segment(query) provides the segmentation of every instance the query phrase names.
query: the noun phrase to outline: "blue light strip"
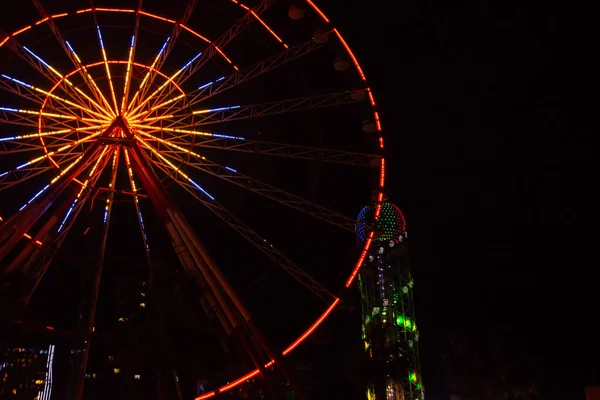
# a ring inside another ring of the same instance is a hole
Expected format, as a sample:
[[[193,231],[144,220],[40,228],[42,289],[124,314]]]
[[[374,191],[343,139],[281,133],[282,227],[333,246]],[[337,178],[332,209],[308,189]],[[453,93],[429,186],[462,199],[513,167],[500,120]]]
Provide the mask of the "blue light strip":
[[[143,220],[141,212],[138,207],[138,215],[142,231],[144,240],[144,243],[147,251],[150,251],[147,239],[147,235],[145,231],[144,221]]]
[[[230,167],[226,166],[225,168],[230,171],[236,173],[237,173],[237,170],[234,169]]]
[[[1,75],[1,76],[7,79],[17,83],[23,86],[30,88],[32,88],[32,86],[24,82],[11,77],[4,74]]]
[[[207,110],[209,111],[207,112],[213,112],[224,111],[232,109],[237,109],[241,107],[238,105],[235,106],[223,107],[221,107]]]
[[[99,39],[101,46],[102,49],[104,49],[104,47],[102,35],[100,29],[98,25],[96,25],[97,30]]]
[[[35,195],[25,204],[18,210],[21,211],[28,205],[44,192],[50,185],[51,184],[48,184]]]
[[[47,67],[47,68],[52,69],[53,69],[52,67],[41,58],[34,53],[26,47],[24,46],[22,46],[22,47],[39,61]]]
[[[226,78],[224,76],[219,78],[214,81],[212,81],[203,85],[199,87],[198,86],[198,90],[200,90],[205,88],[217,82],[221,81]]]
[[[219,134],[213,133],[212,136],[214,137],[226,139],[243,140],[245,140],[245,138],[241,137],[232,136],[223,134]]]
[[[188,178],[189,182],[191,183],[203,193],[207,196],[212,200],[216,200],[215,199],[212,195],[211,196],[208,192],[195,182],[192,179]]]
[[[181,72],[186,69],[189,65],[193,63],[196,59],[202,55],[202,53],[198,53],[195,57],[183,66],[180,70]]]
[[[161,56],[165,49],[170,39],[170,37],[168,37],[162,47],[157,56],[157,58]]]
[[[76,54],[70,43],[66,40],[65,41],[65,42],[70,50],[74,55]]]
[[[68,218],[70,214],[73,210],[78,200],[76,198],[70,207],[67,213],[57,231],[58,232],[60,232],[65,224],[65,223]]]
[[[17,112],[19,112],[19,110],[14,108],[2,107],[0,107],[0,111]]]

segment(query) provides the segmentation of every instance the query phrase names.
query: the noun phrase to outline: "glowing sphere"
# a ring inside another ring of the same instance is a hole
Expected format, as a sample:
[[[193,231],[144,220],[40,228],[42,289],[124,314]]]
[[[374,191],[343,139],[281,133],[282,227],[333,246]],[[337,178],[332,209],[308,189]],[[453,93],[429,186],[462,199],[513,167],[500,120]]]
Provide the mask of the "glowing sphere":
[[[366,240],[370,232],[370,227],[374,227],[375,231],[374,240],[389,242],[391,241],[398,242],[400,236],[404,234],[406,227],[404,216],[398,207],[388,202],[383,202],[381,206],[380,216],[377,222],[373,222],[376,207],[373,205],[365,206],[358,215],[356,229],[358,241],[362,243]]]

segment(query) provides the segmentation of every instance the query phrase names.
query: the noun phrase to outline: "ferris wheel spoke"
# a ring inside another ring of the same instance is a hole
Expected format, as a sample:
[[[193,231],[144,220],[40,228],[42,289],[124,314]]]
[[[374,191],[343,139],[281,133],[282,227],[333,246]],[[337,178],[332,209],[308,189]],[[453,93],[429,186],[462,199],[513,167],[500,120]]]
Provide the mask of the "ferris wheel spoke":
[[[39,13],[50,29],[55,38],[72,63],[78,70],[79,74],[94,97],[96,101],[94,104],[97,108],[97,110],[107,112],[97,103],[103,103],[108,106],[108,103],[91,76],[81,62],[81,61],[67,40],[65,40],[55,23],[53,16],[49,15],[44,8],[39,0],[32,0]]]
[[[138,0],[138,5],[136,11],[136,19],[133,36],[132,37],[129,50],[127,68],[125,80],[121,105],[121,116],[125,113],[126,108],[128,104],[128,100],[131,83],[132,65],[135,58],[136,51],[138,38],[142,7],[142,0]]]
[[[103,132],[98,132],[87,137],[69,143],[53,151],[46,153],[43,155],[32,159],[18,166],[11,170],[0,172],[0,191],[6,189],[2,185],[9,179],[19,175],[20,173],[25,172],[32,168],[37,168],[38,163],[49,158],[61,156],[61,152],[66,155],[71,154],[74,149],[79,145],[85,142],[87,142],[100,135]]]
[[[210,136],[204,135],[198,135],[193,138],[193,146],[203,149],[208,148],[228,151],[241,152],[270,156],[298,159],[312,160],[321,162],[360,166],[367,167],[372,167],[380,165],[381,156],[377,154],[372,154],[353,152],[348,152],[339,150],[290,144],[268,141],[250,140],[245,138],[216,134]],[[172,138],[168,138],[170,142],[183,147],[190,146],[189,135],[195,131],[190,131],[181,136]],[[168,132],[174,129],[166,128],[160,130]],[[178,133],[182,130],[174,130]]]
[[[214,199],[207,200],[205,192],[201,190],[199,195],[197,185],[192,181],[180,180],[181,174],[176,170],[167,168],[167,164],[161,163],[153,160],[152,163],[167,175],[176,176],[175,181],[191,195],[258,249],[270,259],[310,291],[329,305],[335,297],[331,293],[304,271],[296,265],[270,243]]]
[[[0,107],[0,123],[5,124],[21,126],[32,128],[38,128],[38,122],[36,117],[32,114],[27,113],[25,114],[20,113],[18,109],[11,107]]]
[[[96,83],[93,77],[85,65],[84,65],[71,44],[67,41],[64,41],[70,53],[75,60],[78,66],[78,72],[85,76],[84,81],[96,100],[92,99],[80,89],[78,87],[74,86],[75,91],[85,98],[99,111],[103,113],[110,118],[115,117],[116,115],[108,101]],[[70,81],[66,79],[67,83],[71,85]],[[102,106],[98,103],[101,103],[105,106]]]
[[[259,104],[242,106],[238,105],[225,106],[193,111],[194,121],[192,126],[202,126],[210,124],[221,123],[238,120],[243,120],[275,115],[337,106],[355,103],[363,100],[363,97],[354,95],[357,91],[345,91],[343,92],[331,93],[327,94],[282,100]],[[157,117],[145,118],[143,122],[151,122],[165,120],[169,127],[190,123],[190,116],[164,115]]]
[[[188,106],[194,106],[214,96],[257,77],[265,73],[280,67],[291,61],[302,57],[314,51],[326,46],[327,42],[312,39],[285,50],[253,65],[236,72],[228,76],[219,78],[213,81],[201,85],[193,96],[188,102]],[[330,31],[322,34],[329,35]]]
[[[187,68],[188,68],[191,62],[191,61],[183,65],[179,70],[169,77],[153,92],[150,95],[146,96],[142,94],[139,99],[144,98],[136,107],[131,110],[128,116],[135,115],[134,119],[135,118],[141,118],[136,113],[152,100],[155,99],[155,100],[152,106],[150,106],[149,112],[156,110],[159,107],[163,105],[169,104],[185,96],[181,95],[175,98],[166,101],[157,106],[158,101],[162,101],[160,100],[164,97],[157,96],[161,93],[167,88],[170,83],[172,83],[174,78]],[[197,59],[201,54],[200,52],[196,57]],[[148,113],[142,113],[143,116]],[[158,72],[154,75],[158,75]]]
[[[0,79],[0,90],[15,95],[20,98],[24,99],[36,104],[36,105],[41,106],[44,104],[44,99],[41,95],[30,89],[21,85],[12,82],[13,78],[11,78],[6,75],[2,74],[1,77],[5,79]],[[70,113],[74,115],[69,108],[63,108],[59,111],[62,113]]]
[[[193,97],[187,101],[187,106],[190,107],[200,103],[214,96],[251,80],[265,73],[275,69],[325,46],[327,42],[321,41],[316,41],[312,39],[293,47],[285,50],[269,58],[244,69],[227,76],[221,77],[202,85],[193,93]],[[167,114],[173,110],[177,105],[172,103],[179,98],[173,98],[159,105],[155,105],[147,111],[141,114],[139,118],[159,108],[169,105],[169,107],[162,113]],[[328,35],[328,32],[322,35]]]
[[[80,127],[70,127],[63,129],[50,131],[46,131],[31,133],[25,133],[20,135],[8,136],[0,138],[0,142],[7,142],[5,143],[13,142],[17,143],[22,140],[28,140],[33,138],[38,139],[42,137],[51,136],[55,136],[66,135],[71,134],[77,132],[82,132],[102,130],[102,129],[107,127],[111,124],[102,124],[100,125],[96,125]]]
[[[176,45],[180,35],[192,14],[198,3],[198,0],[191,0],[188,3],[184,13],[174,27],[170,35],[167,40],[166,45],[156,58],[152,68],[148,72],[149,77],[148,81],[138,97],[144,103],[155,97],[160,91],[159,89],[149,97],[146,96],[158,74],[152,72],[161,70],[170,53],[174,47]],[[162,90],[166,85],[186,68],[196,59],[194,58],[181,69],[168,79],[168,80],[161,89]],[[143,106],[142,103],[139,107]]]
[[[0,107],[0,122],[19,125],[38,127],[37,117],[45,117],[50,120],[59,124],[64,124],[65,121],[78,121],[86,123],[90,126],[100,124],[105,121],[94,118],[83,117],[67,114],[62,114],[51,112],[47,112],[16,108],[12,107]]]
[[[12,171],[6,175],[0,176],[0,192],[8,189],[16,185],[20,184],[33,178],[51,171],[56,172],[57,170],[55,166],[51,165],[35,165],[33,166],[25,167],[18,170]],[[62,164],[63,166],[62,170],[66,172],[71,168],[76,165],[78,161],[82,156],[83,153],[78,152],[66,155],[57,160],[57,164]]]
[[[210,61],[215,55],[220,54],[225,60],[231,64],[237,72],[238,67],[234,65],[230,59],[224,54],[223,49],[254,20],[260,17],[260,15],[268,9],[271,5],[275,3],[275,0],[260,0],[259,4],[246,12],[243,17],[238,20],[226,31],[216,39],[210,42],[208,47],[197,60],[194,60],[189,68],[184,71],[174,82],[180,86]],[[172,87],[166,94],[165,97],[170,96],[174,90]]]
[[[96,10],[93,4],[93,0],[89,0],[92,7],[92,12],[99,42],[103,59],[110,92],[112,101],[114,106],[113,112],[116,116],[119,112],[119,109],[116,98],[114,87],[107,56],[100,27],[97,19]]]
[[[145,86],[147,83],[152,73],[152,71],[156,71],[155,67],[161,57],[167,46],[170,40],[170,37],[168,37],[153,60],[153,62],[148,69],[144,77],[141,81],[137,89],[127,107],[127,110],[124,114],[127,116],[132,115],[131,110],[138,105],[143,98],[141,95],[142,91],[145,90]],[[140,99],[140,101],[136,100]]]
[[[11,138],[2,138],[0,141],[0,155],[5,155],[19,153],[36,151],[40,152],[40,145],[39,141],[35,138],[28,138],[21,142],[9,140]]]
[[[0,173],[0,192],[1,192],[23,182],[49,171],[55,170],[54,166],[43,165],[38,165],[26,168],[18,170],[12,171],[8,173],[6,172]],[[76,154],[72,159],[73,160],[76,158]]]
[[[17,42],[15,38],[11,37],[5,44],[23,60],[36,70],[50,82],[61,89],[66,96],[69,96],[72,101],[76,102],[83,107],[87,107],[87,104],[81,101],[80,97],[74,95],[73,90],[80,94],[83,93],[80,89],[75,86],[71,81],[67,79],[47,62],[40,57],[31,50]]]
[[[75,140],[66,138],[66,135],[78,132],[83,132],[89,130],[101,130],[109,125],[105,125],[103,126],[98,126],[78,128],[72,128],[54,131],[26,134],[0,138],[0,155],[3,155],[22,152],[40,151],[40,138],[48,137],[56,135],[52,143],[43,145],[47,151],[51,151],[72,143]],[[64,135],[65,137],[59,137]]]
[[[239,172],[235,169],[228,166],[224,166],[208,160],[203,156],[163,139],[141,132],[144,137],[164,144],[166,148],[159,152],[151,146],[144,140],[139,140],[151,151],[164,160],[169,158],[175,161],[233,184],[306,214],[351,232],[355,232],[356,220],[288,192]],[[171,163],[176,170],[179,170]],[[184,156],[191,156],[190,158]]]
[[[2,74],[1,77],[16,84],[17,87],[22,87],[31,91],[42,94],[55,100],[63,104],[79,109],[79,110],[97,118],[101,120],[110,120],[107,116],[101,113],[96,112],[91,109],[87,107],[83,107],[69,100],[22,81],[4,74]],[[43,99],[38,97],[36,103],[43,105],[46,101]],[[73,115],[73,111],[67,107],[63,107],[63,112],[67,112]],[[16,94],[20,92],[17,90],[11,91]],[[9,87],[11,85],[5,85]]]

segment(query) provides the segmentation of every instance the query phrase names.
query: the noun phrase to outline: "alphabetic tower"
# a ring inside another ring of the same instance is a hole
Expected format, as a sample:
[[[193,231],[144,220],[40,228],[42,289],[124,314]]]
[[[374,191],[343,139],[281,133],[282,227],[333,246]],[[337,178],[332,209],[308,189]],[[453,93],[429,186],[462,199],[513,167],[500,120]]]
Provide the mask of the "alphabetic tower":
[[[368,370],[367,400],[424,400],[424,391],[421,379],[418,345],[419,335],[415,320],[413,301],[413,290],[414,282],[411,275],[406,242],[407,237],[405,219],[399,208],[386,201],[381,206],[379,218],[376,222],[374,216],[376,208],[375,204],[364,207],[359,214],[356,230],[359,244],[372,239],[371,245],[358,276],[362,307],[362,337],[368,362]]]

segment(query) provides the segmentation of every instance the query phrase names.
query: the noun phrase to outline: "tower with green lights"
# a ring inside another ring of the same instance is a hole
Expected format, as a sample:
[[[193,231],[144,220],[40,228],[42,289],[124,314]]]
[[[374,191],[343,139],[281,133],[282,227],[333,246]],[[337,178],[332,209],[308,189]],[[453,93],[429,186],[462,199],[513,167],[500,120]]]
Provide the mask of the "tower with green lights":
[[[363,208],[358,216],[356,230],[359,245],[363,245],[368,239],[372,241],[358,276],[362,307],[362,335],[369,372],[367,390],[367,400],[411,400],[424,399],[424,391],[421,378],[418,344],[419,337],[413,305],[413,290],[414,282],[411,275],[406,242],[407,237],[405,219],[399,208],[386,201],[381,204],[378,217],[376,219],[377,205],[373,204]]]

